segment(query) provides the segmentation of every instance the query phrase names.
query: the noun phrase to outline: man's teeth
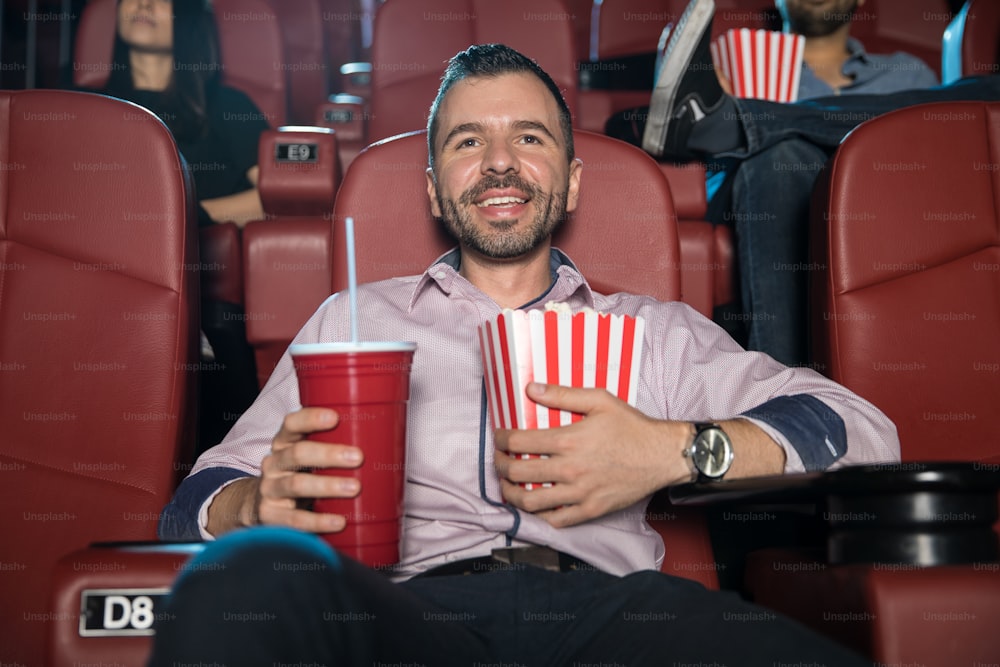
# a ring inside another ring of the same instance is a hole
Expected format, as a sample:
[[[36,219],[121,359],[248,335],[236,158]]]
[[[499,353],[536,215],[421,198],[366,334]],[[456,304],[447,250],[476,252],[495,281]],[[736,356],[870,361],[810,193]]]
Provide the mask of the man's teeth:
[[[505,196],[503,197],[491,197],[477,203],[478,208],[479,207],[523,204],[528,200],[510,196]]]

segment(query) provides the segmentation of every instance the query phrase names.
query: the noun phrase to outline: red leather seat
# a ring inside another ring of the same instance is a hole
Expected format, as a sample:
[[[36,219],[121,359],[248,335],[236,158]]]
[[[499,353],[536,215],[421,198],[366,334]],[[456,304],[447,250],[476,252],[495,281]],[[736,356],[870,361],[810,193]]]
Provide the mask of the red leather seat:
[[[430,216],[424,172],[427,164],[425,132],[414,132],[377,143],[360,153],[346,173],[334,209],[332,256],[328,255],[333,283],[319,284],[320,274],[274,273],[259,282],[247,283],[249,325],[266,324],[270,341],[282,340],[287,344],[313,309],[317,298],[347,287],[341,224],[348,214],[356,219],[357,262],[360,282],[421,273],[434,258],[454,245]],[[627,290],[674,301],[681,297],[679,247],[670,189],[656,163],[639,150],[615,139],[577,130],[575,137],[577,154],[584,161],[586,182],[577,211],[556,237],[556,243],[569,253],[597,290],[608,292]],[[667,555],[662,570],[718,588],[717,570],[701,513],[688,509],[659,507],[652,512],[653,525],[666,535]],[[271,262],[273,257],[313,257],[330,242],[331,224],[303,220],[294,225],[249,225],[246,232],[268,231],[246,247],[261,253],[260,259],[247,257],[246,266]],[[301,319],[254,317],[254,313],[286,312],[292,307],[302,312]],[[609,226],[609,219],[627,220],[629,224]]]
[[[362,24],[366,23],[370,26],[374,15],[367,16],[360,0],[321,0],[322,24],[327,62],[329,66],[327,73],[329,90],[336,92],[346,92],[343,87],[340,75],[340,68],[343,64],[367,60],[368,54],[362,43]]]
[[[814,261],[828,269],[813,272],[812,318],[815,362],[824,372],[881,408],[898,426],[903,462],[954,460],[978,462],[975,468],[1000,470],[998,397],[1000,393],[1000,196],[1000,103],[926,104],[893,112],[862,124],[842,142],[816,187],[812,222]],[[935,567],[861,565],[829,566],[795,554],[769,552],[754,556],[747,577],[756,601],[787,613],[863,651],[879,663],[936,665],[987,664],[1000,654],[1000,566],[996,562]]]
[[[214,224],[200,229],[200,247],[202,279],[202,300],[213,301],[242,306],[244,298],[241,231],[235,223],[227,222]]]
[[[577,55],[581,76],[580,107],[576,125],[582,129],[603,132],[607,119],[619,112],[637,107],[648,106],[654,82],[652,67],[648,67],[648,77],[639,80],[631,90],[615,81],[623,78],[631,82],[637,79],[637,75],[628,71],[637,66],[637,61],[627,59],[632,56],[648,56],[650,65],[654,60],[661,34],[667,24],[674,23],[686,4],[681,0],[604,0],[577,4]],[[626,59],[622,62],[614,59]]]
[[[1000,4],[986,0],[967,0],[945,30],[942,47],[942,82],[946,83],[968,76],[979,76],[1000,73]]]
[[[0,93],[0,129],[5,168],[0,173],[4,205],[0,213],[0,366],[0,422],[5,430],[0,441],[0,560],[8,570],[3,576],[4,604],[0,610],[0,642],[5,663],[43,664],[44,637],[57,623],[78,623],[79,605],[72,617],[52,612],[49,581],[58,558],[98,540],[154,539],[158,514],[176,486],[193,443],[198,321],[196,226],[190,180],[169,132],[155,116],[136,106],[99,95],[60,91],[4,91]]]
[[[352,153],[369,143],[401,133],[426,128],[426,114],[435,96],[445,64],[456,53],[476,43],[502,42],[535,59],[560,87],[572,112],[577,108],[577,72],[573,55],[573,36],[570,16],[561,0],[511,0],[502,4],[483,0],[435,0],[431,2],[417,3],[406,0],[388,0],[378,10],[375,20],[372,50],[371,94],[367,136]],[[365,109],[354,110],[355,115],[365,114]]]
[[[596,290],[606,293],[621,291],[653,295],[662,300],[680,300],[679,243],[669,186],[655,162],[638,149],[617,140],[584,131],[575,132],[576,153],[584,162],[584,181],[577,210],[556,233],[553,243],[567,252]],[[348,215],[355,218],[358,281],[370,281],[422,272],[433,259],[455,245],[429,213],[424,172],[427,164],[425,132],[415,132],[372,145],[358,156],[345,176],[334,210],[333,263],[333,291],[347,288],[343,222]],[[662,571],[698,581],[717,589],[716,566],[701,513],[682,508],[654,509],[651,524],[664,535],[667,551]],[[609,225],[608,220],[617,220],[624,224]]]
[[[259,151],[260,176],[258,185],[267,220],[251,222],[244,229],[244,257],[246,293],[247,339],[255,351],[258,382],[263,387],[292,337],[330,293],[330,240],[331,218],[336,193],[340,183],[340,168],[336,137],[331,129],[290,127],[262,134]]]
[[[574,132],[576,155],[583,161],[586,185],[582,187],[578,208],[556,234],[554,244],[565,249],[596,290],[608,293],[623,291],[652,295],[664,301],[680,300],[679,249],[674,211],[669,187],[654,161],[637,149],[621,141],[585,131]],[[338,259],[344,251],[339,234],[346,215],[356,218],[359,281],[369,281],[422,272],[433,259],[455,245],[431,216],[426,190],[427,145],[425,132],[413,132],[369,147],[352,165],[339,191],[334,212],[334,291],[346,287],[346,264]]]
[[[816,253],[831,270],[819,274],[813,300],[814,357],[827,374],[877,404],[898,425],[905,459],[1000,460],[1000,443],[992,436],[1000,421],[995,402],[1000,393],[1000,372],[993,372],[1000,336],[1000,238],[997,205],[1000,189],[996,166],[1000,159],[1000,103],[969,103],[928,104],[900,110],[866,123],[849,135],[829,164],[828,178],[817,187]],[[947,442],[962,442],[962,447],[945,447]],[[831,222],[825,231],[824,212]]]
[[[287,79],[289,112],[288,119],[289,124],[309,124],[313,122],[317,107],[327,99],[330,65],[326,47],[324,28],[324,14],[320,0],[268,0],[269,5],[276,14],[282,35],[283,57],[279,64]]]

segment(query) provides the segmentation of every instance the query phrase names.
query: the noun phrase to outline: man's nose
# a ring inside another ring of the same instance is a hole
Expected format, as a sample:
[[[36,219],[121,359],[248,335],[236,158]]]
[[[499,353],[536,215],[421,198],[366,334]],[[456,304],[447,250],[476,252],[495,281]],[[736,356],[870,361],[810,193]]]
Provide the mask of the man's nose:
[[[482,172],[485,173],[491,172],[501,174],[511,171],[518,172],[520,167],[519,161],[516,153],[510,145],[505,142],[493,142],[487,148],[483,156]]]

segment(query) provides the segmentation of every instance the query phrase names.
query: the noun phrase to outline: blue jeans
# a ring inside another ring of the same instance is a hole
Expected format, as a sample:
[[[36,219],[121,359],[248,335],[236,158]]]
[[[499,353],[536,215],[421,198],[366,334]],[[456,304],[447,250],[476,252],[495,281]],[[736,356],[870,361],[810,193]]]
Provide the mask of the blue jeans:
[[[743,311],[740,315],[748,325],[748,349],[763,351],[789,366],[809,363],[807,327],[808,319],[807,291],[809,270],[827,268],[810,266],[808,239],[810,197],[819,171],[847,133],[865,120],[904,107],[933,102],[980,100],[1000,100],[1000,76],[966,78],[946,86],[881,95],[856,95],[820,98],[789,105],[749,99],[734,99],[746,138],[746,148],[715,155],[728,160],[732,201],[709,209],[714,224],[731,224],[735,230]]]

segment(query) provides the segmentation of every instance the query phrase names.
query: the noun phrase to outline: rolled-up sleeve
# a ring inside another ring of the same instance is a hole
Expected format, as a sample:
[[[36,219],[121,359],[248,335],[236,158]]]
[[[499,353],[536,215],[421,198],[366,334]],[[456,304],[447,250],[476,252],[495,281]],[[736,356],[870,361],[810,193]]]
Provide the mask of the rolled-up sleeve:
[[[661,374],[659,380],[667,418],[689,421],[721,421],[731,419],[746,419],[758,426],[782,447],[786,454],[786,472],[800,472],[857,464],[899,461],[900,455],[898,434],[892,421],[873,404],[812,369],[804,367],[786,367],[763,353],[745,351],[720,327],[684,304],[676,303],[663,308],[654,308],[648,314],[654,319],[662,317],[667,320],[651,330],[663,332],[658,338],[649,342],[652,372]]]

